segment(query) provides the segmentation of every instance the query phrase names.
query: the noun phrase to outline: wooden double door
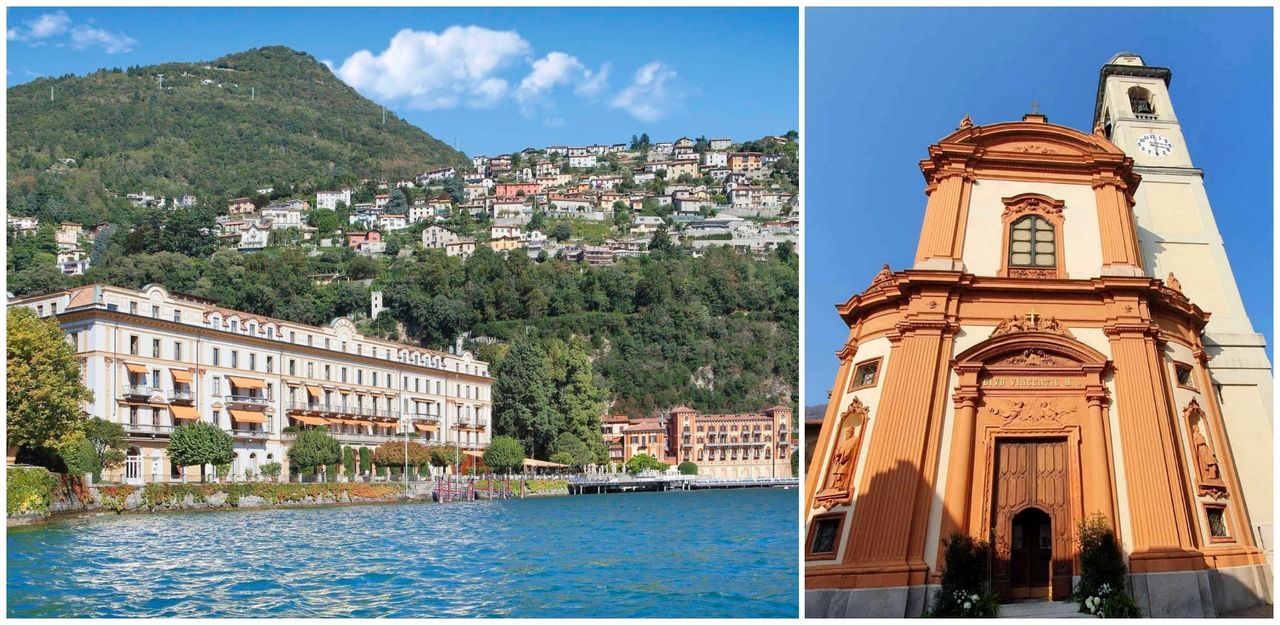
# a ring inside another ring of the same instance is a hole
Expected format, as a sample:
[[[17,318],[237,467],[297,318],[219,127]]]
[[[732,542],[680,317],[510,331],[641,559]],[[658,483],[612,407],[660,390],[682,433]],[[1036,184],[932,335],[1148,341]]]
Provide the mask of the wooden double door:
[[[996,443],[992,522],[995,556],[993,579],[996,592],[1003,601],[1032,598],[1065,599],[1071,592],[1072,563],[1074,558],[1071,523],[1068,445],[1065,439],[1008,439]]]

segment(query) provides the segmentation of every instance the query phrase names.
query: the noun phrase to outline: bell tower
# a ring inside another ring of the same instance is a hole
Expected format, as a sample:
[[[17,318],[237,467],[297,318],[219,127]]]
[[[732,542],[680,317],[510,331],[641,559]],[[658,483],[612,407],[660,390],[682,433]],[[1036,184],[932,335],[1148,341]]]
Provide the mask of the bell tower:
[[[1147,274],[1184,293],[1190,300],[1212,315],[1204,332],[1205,355],[1234,453],[1240,466],[1251,468],[1241,475],[1257,543],[1272,553],[1272,377],[1264,338],[1256,332],[1247,316],[1203,182],[1204,172],[1194,166],[1169,91],[1172,72],[1167,68],[1149,66],[1138,53],[1120,52],[1101,68],[1093,121],[1114,144],[1135,160],[1133,170],[1143,178],[1134,195],[1133,209],[1143,264]]]

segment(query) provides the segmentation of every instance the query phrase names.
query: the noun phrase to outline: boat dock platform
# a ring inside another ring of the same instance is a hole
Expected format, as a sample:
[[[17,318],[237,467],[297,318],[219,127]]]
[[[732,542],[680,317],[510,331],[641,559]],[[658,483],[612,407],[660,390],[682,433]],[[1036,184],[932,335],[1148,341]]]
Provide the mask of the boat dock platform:
[[[568,485],[569,494],[574,495],[603,494],[635,492],[657,492],[720,489],[765,488],[787,488],[798,487],[799,481],[796,477],[781,478],[722,479],[681,476],[640,477],[617,476],[570,479]]]

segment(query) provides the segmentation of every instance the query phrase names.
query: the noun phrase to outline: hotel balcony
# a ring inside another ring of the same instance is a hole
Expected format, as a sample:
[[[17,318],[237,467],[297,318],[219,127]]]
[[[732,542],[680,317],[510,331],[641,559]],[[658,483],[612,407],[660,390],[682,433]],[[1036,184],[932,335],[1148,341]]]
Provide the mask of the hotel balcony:
[[[330,431],[330,435],[341,443],[364,444],[379,444],[398,439],[397,434],[373,434],[342,432]],[[292,442],[296,437],[298,432],[285,432],[281,434],[281,442]]]
[[[122,388],[122,395],[128,398],[134,398],[149,399],[156,390],[154,387],[138,385],[127,385]]]
[[[311,413],[325,415],[363,417],[389,419],[399,419],[401,414],[399,411],[347,404],[335,403],[326,404],[320,403],[293,402],[287,406],[287,411],[295,413]]]
[[[224,403],[227,405],[264,406],[269,405],[272,400],[264,396],[256,395],[224,395]]]
[[[146,423],[126,423],[121,424],[128,438],[148,438],[169,437],[174,427],[174,425]]]
[[[266,441],[269,437],[271,433],[264,429],[236,428],[231,430],[231,434],[234,440],[251,441]]]
[[[189,390],[173,390],[167,391],[166,395],[170,403],[176,404],[191,405],[194,400],[194,394]]]

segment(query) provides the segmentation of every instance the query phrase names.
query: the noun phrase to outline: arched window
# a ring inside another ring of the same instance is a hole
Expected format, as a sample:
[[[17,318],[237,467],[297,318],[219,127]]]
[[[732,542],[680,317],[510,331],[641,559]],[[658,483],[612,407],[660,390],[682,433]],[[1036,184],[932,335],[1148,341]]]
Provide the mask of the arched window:
[[[1150,92],[1144,88],[1135,86],[1129,89],[1128,92],[1132,112],[1140,118],[1144,117],[1154,119],[1156,115]]]
[[[1028,215],[1013,222],[1010,227],[1009,267],[1055,268],[1056,264],[1056,234],[1053,225],[1045,219],[1037,215]]]

